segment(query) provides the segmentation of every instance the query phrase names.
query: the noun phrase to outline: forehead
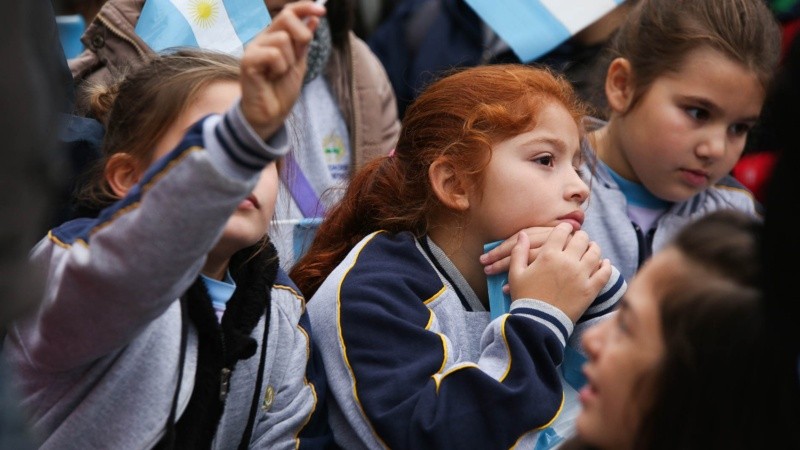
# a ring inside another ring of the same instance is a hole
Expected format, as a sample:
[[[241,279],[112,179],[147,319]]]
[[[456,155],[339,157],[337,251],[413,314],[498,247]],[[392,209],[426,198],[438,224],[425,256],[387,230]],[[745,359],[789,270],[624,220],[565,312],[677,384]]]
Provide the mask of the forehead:
[[[650,302],[655,305],[661,301],[666,291],[686,275],[687,267],[690,263],[677,248],[669,246],[654,254],[642,267],[632,279],[628,291],[634,297],[639,298],[639,302]]]
[[[765,90],[756,72],[725,54],[708,46],[701,46],[687,53],[676,70],[667,71],[653,81],[653,85],[660,83],[677,94],[694,97],[705,98],[745,116],[757,116],[760,110],[765,97]]]

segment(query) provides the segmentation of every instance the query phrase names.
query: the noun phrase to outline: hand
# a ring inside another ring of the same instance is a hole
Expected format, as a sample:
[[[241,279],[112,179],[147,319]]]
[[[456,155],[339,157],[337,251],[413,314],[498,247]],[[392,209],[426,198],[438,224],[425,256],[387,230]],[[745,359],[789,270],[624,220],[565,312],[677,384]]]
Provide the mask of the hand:
[[[300,1],[288,5],[275,17],[271,24],[247,45],[241,63],[241,81],[242,91],[241,108],[245,118],[260,137],[266,139],[279,129],[285,118],[291,110],[300,93],[306,68],[306,56],[320,17],[325,14],[325,8],[308,1]]]
[[[496,247],[480,257],[480,261],[484,266],[484,272],[488,275],[492,275],[509,271],[512,250],[517,243],[519,234],[515,234]],[[530,263],[535,259],[539,248],[546,240],[554,227],[533,227],[523,230],[529,239],[530,245],[528,261]]]
[[[517,241],[511,252],[509,275],[509,282],[512,301],[521,298],[531,298],[544,301],[560,309],[574,322],[578,320],[610,278],[612,269],[608,259],[600,260],[600,247],[590,240],[585,232],[579,230],[572,235],[572,228],[566,224],[561,224],[554,228],[540,249],[534,261],[528,265],[530,243],[528,236],[525,232],[518,233]]]

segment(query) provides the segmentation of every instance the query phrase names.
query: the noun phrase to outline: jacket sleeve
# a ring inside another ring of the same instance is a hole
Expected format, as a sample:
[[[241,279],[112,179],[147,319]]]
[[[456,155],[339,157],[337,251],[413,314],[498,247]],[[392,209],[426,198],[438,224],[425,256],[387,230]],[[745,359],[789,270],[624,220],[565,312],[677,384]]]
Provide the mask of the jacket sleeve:
[[[365,245],[350,270],[341,277],[337,294],[335,318],[345,367],[350,378],[352,399],[377,440],[389,448],[510,448],[524,435],[547,426],[558,414],[564,400],[558,368],[572,324],[564,313],[540,301],[520,299],[513,303],[510,313],[493,320],[483,332],[480,344],[481,354],[476,362],[468,362],[459,356],[460,345],[442,332],[441,320],[430,306],[442,300],[448,289],[420,253],[407,252],[386,239],[381,245]],[[337,379],[334,396],[341,397],[348,388]],[[411,271],[413,267],[427,269]]]
[[[272,148],[260,139],[246,123],[237,104],[223,116],[208,116],[193,127],[176,149],[153,165],[126,197],[100,213],[97,219],[78,219],[53,230],[32,251],[31,260],[48,273],[43,303],[34,315],[14,326],[15,336],[30,363],[44,370],[64,370],[88,363],[125,345],[146,326],[165,311],[193,282],[231,214],[242,199],[251,192],[264,166],[285,151],[283,130],[275,136],[273,143],[284,147]]]

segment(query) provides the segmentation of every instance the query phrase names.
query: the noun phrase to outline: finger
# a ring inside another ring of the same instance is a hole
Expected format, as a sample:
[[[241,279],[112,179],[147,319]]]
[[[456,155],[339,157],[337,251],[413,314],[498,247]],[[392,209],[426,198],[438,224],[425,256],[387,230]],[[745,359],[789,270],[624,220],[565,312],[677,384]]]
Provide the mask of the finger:
[[[517,236],[515,235],[510,237],[499,245],[485,254],[481,255],[480,260],[482,264],[486,265],[491,264],[509,257],[512,249],[516,243]],[[538,248],[543,244],[549,235],[553,228],[551,227],[533,227],[522,230],[527,234],[531,248]]]
[[[513,272],[518,273],[525,270],[528,266],[527,258],[529,247],[529,238],[523,231],[518,234],[517,242],[512,249],[510,260],[509,273]]]
[[[600,264],[601,260],[601,251],[600,246],[595,241],[590,242],[588,247],[581,259],[582,261],[586,261],[592,264],[596,265]]]
[[[295,45],[295,51],[298,57],[302,57],[307,46],[313,38],[314,32],[319,22],[318,17],[324,14],[324,9],[311,3],[303,1],[287,5],[282,12],[278,15],[273,23],[277,29],[287,31],[291,37]]]
[[[502,259],[509,257],[514,246],[516,245],[518,236],[515,233],[515,235],[503,241],[500,245],[481,255],[479,259],[482,264],[487,265],[494,263]]]
[[[542,246],[542,251],[551,250],[563,251],[570,238],[570,236],[573,230],[572,226],[566,223],[561,223],[552,229],[547,239]]]
[[[590,284],[599,292],[603,288],[611,277],[612,273],[612,267],[609,259],[603,259],[600,264],[596,271],[589,276]]]
[[[510,259],[510,255],[484,267],[485,274],[489,275],[493,275],[509,271]],[[530,248],[528,256],[528,264],[530,265],[536,258],[540,249],[536,248]],[[534,245],[531,241],[528,245]]]
[[[569,254],[580,260],[586,252],[591,242],[588,235],[585,231],[580,230],[575,232],[570,236],[568,241],[565,246],[564,251]]]
[[[282,75],[292,66],[296,63],[293,47],[291,40],[287,33],[283,32],[275,33],[261,41],[249,47],[246,51],[242,61],[242,65],[246,73],[253,69],[269,78]]]

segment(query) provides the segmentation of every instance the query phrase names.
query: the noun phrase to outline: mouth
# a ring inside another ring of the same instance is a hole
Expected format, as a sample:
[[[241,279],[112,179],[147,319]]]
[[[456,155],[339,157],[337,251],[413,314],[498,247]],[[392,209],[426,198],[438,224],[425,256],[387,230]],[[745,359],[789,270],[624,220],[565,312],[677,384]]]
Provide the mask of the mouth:
[[[579,392],[579,400],[583,406],[592,401],[599,395],[595,386],[592,382],[585,370],[583,372],[586,382]]]
[[[238,207],[240,209],[260,209],[260,204],[256,197],[252,193],[240,203]]]
[[[562,216],[557,219],[559,222],[568,223],[573,226],[573,231],[577,231],[581,229],[585,216],[583,210],[577,210],[566,215]]]
[[[710,174],[706,171],[702,170],[682,169],[681,171],[684,181],[685,181],[692,186],[697,187],[702,187],[708,184],[708,180],[710,179]]]

